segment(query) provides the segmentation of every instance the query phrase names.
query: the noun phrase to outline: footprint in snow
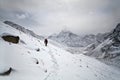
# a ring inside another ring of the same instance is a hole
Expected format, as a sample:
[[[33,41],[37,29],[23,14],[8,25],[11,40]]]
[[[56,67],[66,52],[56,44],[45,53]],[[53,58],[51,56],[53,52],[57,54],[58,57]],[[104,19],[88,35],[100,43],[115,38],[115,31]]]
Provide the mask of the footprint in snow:
[[[28,54],[31,54],[30,51],[27,51]]]
[[[86,67],[88,68],[88,64]]]
[[[81,59],[78,61],[83,61]]]
[[[33,58],[35,63],[38,64],[39,64],[39,63],[38,59],[34,58]]]

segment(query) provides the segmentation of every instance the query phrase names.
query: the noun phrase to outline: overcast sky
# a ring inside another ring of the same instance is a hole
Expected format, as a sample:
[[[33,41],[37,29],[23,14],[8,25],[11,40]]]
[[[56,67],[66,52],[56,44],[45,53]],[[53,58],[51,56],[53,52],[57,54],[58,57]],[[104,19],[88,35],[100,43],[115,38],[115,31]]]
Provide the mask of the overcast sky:
[[[49,35],[53,33],[59,32],[63,29],[66,29],[78,34],[86,34],[103,32],[107,32],[113,29],[120,21],[120,0],[0,0],[0,19],[1,21],[6,20],[10,20],[15,22],[29,29],[34,30],[34,32],[40,35]]]

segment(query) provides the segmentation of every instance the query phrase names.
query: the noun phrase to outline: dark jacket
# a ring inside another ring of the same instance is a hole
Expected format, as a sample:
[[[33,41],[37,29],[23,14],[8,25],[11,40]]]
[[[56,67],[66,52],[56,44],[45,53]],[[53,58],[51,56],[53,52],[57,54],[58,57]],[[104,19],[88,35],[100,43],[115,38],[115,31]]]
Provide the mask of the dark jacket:
[[[46,47],[48,43],[48,40],[46,39],[44,41]]]

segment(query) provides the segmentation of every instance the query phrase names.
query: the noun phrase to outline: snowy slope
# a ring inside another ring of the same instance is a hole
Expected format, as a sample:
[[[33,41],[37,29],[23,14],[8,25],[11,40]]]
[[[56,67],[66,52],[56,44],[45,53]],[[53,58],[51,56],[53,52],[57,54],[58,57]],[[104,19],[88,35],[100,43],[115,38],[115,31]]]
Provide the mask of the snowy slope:
[[[49,43],[47,47],[44,46],[43,41],[21,32],[9,26],[7,26],[1,22],[0,23],[0,36],[4,35],[3,34],[3,33],[7,33],[13,35],[19,36],[21,40],[25,42],[25,44],[21,42],[18,44],[9,43],[0,38],[0,73],[4,71],[8,70],[9,66],[10,67],[14,68],[10,75],[5,76],[1,76],[0,74],[0,80],[119,80],[120,78],[120,72],[116,69],[108,66],[94,59],[80,54],[81,55],[74,55],[66,51],[65,51],[58,47],[56,47],[50,44]],[[41,51],[37,51],[38,47],[40,50]],[[38,63],[38,64],[36,63],[37,61]]]

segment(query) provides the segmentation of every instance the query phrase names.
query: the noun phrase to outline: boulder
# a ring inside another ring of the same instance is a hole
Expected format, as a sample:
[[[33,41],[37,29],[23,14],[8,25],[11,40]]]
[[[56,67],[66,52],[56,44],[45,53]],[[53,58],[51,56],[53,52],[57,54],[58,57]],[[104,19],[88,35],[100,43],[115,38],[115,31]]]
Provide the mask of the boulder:
[[[1,76],[10,75],[10,74],[13,69],[10,67],[7,71],[0,73]]]
[[[19,36],[6,35],[2,36],[2,37],[5,41],[15,43],[15,44],[19,43],[20,38],[19,37]]]

